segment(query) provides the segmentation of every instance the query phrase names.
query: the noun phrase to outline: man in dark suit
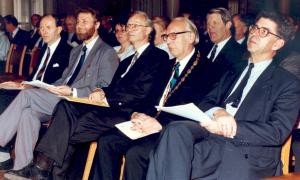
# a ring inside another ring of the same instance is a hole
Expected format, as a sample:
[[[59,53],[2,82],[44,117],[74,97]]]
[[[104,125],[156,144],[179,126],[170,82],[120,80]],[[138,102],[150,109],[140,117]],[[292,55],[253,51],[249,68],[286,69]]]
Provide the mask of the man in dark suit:
[[[214,44],[210,51],[207,55],[206,65],[207,73],[203,76],[210,77],[206,80],[214,82],[218,81],[226,71],[230,70],[235,71],[240,71],[243,66],[247,62],[241,60],[244,55],[245,51],[235,40],[231,35],[231,31],[232,23],[230,14],[228,10],[224,8],[214,8],[209,11],[206,18],[207,22],[207,29],[210,39]]]
[[[117,179],[122,155],[126,154],[126,160],[124,176],[125,179],[145,179],[147,167],[148,167],[148,154],[157,141],[157,136],[148,137],[143,140],[133,141],[118,132],[114,132],[104,137],[101,137],[99,141],[102,147],[98,149],[99,153],[100,170],[100,179]],[[236,47],[235,48],[240,49],[239,45],[232,40],[229,40],[227,44],[221,49],[214,62],[206,58],[206,54],[202,53],[202,57],[200,61],[200,65],[193,72],[191,77],[187,78],[185,82],[178,88],[165,105],[169,106],[187,103],[192,101],[196,95],[200,100],[211,90],[225,72],[229,70],[234,70],[244,62],[241,60],[242,52],[234,53],[230,48]],[[171,121],[182,119],[180,117],[162,113],[156,121],[154,118],[155,114],[147,113],[147,115],[138,114],[140,115],[131,118],[134,120],[141,119],[143,123],[141,125],[142,131],[155,131],[152,128],[159,126],[154,122],[158,122],[162,125],[166,125]],[[230,16],[227,11],[223,10],[227,13],[223,13],[218,14],[220,27],[214,30],[221,34],[219,39],[213,41],[222,43],[223,39],[228,39],[230,36],[229,27],[231,22],[223,23],[221,16],[225,16],[230,22]],[[167,42],[171,52],[173,51],[174,56],[180,58],[180,51],[190,52],[184,48],[189,47],[189,50],[194,45],[190,42],[173,41],[171,40]],[[191,27],[191,25],[184,21],[178,24],[177,19],[167,28],[171,36],[173,32],[180,32],[191,31],[195,31],[190,29],[188,30],[184,27]],[[193,66],[192,65],[193,56],[187,67]],[[187,71],[180,76],[183,77]],[[211,18],[208,22],[211,23]]]
[[[77,18],[78,22],[76,29],[78,36],[85,42],[81,45],[73,49],[70,54],[69,65],[64,71],[62,77],[52,84],[56,86],[46,89],[40,89],[34,88],[22,90],[14,100],[0,116],[1,131],[0,136],[0,146],[5,146],[14,136],[17,132],[15,147],[15,156],[16,154],[14,169],[7,174],[7,176],[25,173],[22,168],[23,168],[31,162],[33,158],[33,149],[38,138],[40,126],[40,122],[46,117],[48,120],[53,111],[55,106],[61,98],[60,96],[87,97],[97,85],[99,87],[105,87],[109,85],[118,66],[118,57],[113,49],[101,40],[98,35],[97,30],[100,24],[97,20],[97,13],[92,9],[88,8],[86,9],[79,9]]]
[[[76,32],[75,34],[76,28],[76,18],[72,15],[68,15],[65,20],[65,27],[61,34],[62,38],[67,40],[68,43],[73,47],[75,47],[82,43],[81,42],[77,37]]]
[[[248,64],[242,72],[238,74],[230,72],[223,76],[218,86],[198,105],[212,120],[203,122],[188,121],[174,122],[170,123],[162,133],[159,143],[150,158],[150,163],[147,176],[147,180],[176,179],[212,179],[253,180],[275,175],[281,167],[280,157],[281,147],[290,133],[296,121],[300,106],[300,87],[299,80],[294,76],[285,70],[272,64],[272,59],[276,53],[290,37],[291,31],[291,25],[281,16],[270,12],[260,14],[257,18],[255,25],[251,26],[247,44],[248,50],[251,54]]]
[[[36,43],[40,37],[39,30],[40,23],[41,19],[41,16],[38,14],[33,14],[31,17],[31,24],[33,29],[29,31],[29,40],[27,44],[27,48],[31,50],[33,49]]]
[[[130,18],[127,25],[127,29],[132,43],[136,51],[135,55],[128,58],[122,61],[110,85],[106,88],[96,88],[89,98],[91,102],[106,102],[110,107],[101,107],[77,103],[71,103],[67,101],[61,101],[57,106],[53,114],[52,123],[36,148],[39,153],[36,162],[30,169],[30,178],[43,177],[48,176],[48,172],[52,169],[53,162],[55,162],[52,173],[53,179],[65,179],[65,172],[69,165],[71,157],[77,144],[96,140],[105,132],[113,128],[115,124],[122,122],[127,120],[133,112],[139,109],[147,109],[152,106],[158,97],[158,94],[161,90],[161,83],[167,81],[167,76],[170,72],[171,68],[167,53],[155,47],[149,43],[149,36],[152,30],[152,25],[147,15],[143,12],[135,12]]]
[[[46,83],[51,84],[53,83],[61,77],[64,70],[68,65],[69,55],[72,47],[68,45],[66,41],[61,40],[60,33],[62,27],[57,24],[57,19],[51,15],[43,17],[41,24],[41,35],[43,39],[47,44],[42,49],[39,55],[38,60],[38,64],[34,69],[32,73],[26,80],[29,81],[35,80],[39,80]],[[1,98],[0,107],[0,113],[2,113],[12,101],[21,90],[6,90],[0,89],[0,100]],[[29,87],[24,85],[19,82],[9,81],[11,82],[5,82],[0,84],[2,88],[13,88],[20,89],[27,88]],[[49,55],[47,54],[49,50]],[[48,29],[45,27],[49,27]]]
[[[8,33],[9,33],[9,37],[8,35],[11,44],[26,45],[29,39],[29,33],[27,31],[23,30],[18,27],[18,20],[12,15],[8,15],[4,17],[5,26]]]

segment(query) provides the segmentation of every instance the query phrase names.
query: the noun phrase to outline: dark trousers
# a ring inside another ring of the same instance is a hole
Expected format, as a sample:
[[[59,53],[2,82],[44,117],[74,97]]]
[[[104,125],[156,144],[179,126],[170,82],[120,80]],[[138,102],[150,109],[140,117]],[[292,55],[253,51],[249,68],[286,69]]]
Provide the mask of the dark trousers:
[[[212,141],[208,140],[208,132],[200,126],[197,122],[187,121],[182,121],[180,122],[171,122],[163,132],[160,139],[159,143],[152,153],[150,153],[150,160],[147,177],[147,180],[166,180],[173,179],[171,180],[198,179],[205,179],[205,177],[210,177],[207,179],[217,179],[218,175],[218,168],[222,158],[222,146],[223,142],[218,140]],[[195,166],[198,171],[191,171]],[[198,146],[194,145],[198,142]]]
[[[2,114],[2,113],[10,104],[18,94],[19,94],[20,90],[10,90],[0,89],[0,114]]]
[[[53,118],[50,126],[45,134],[36,148],[36,151],[44,153],[48,157],[54,160],[57,165],[57,167],[61,167],[62,169],[66,169],[66,165],[71,158],[74,152],[77,145],[79,144],[97,140],[100,135],[113,128],[116,123],[122,122],[126,120],[121,112],[116,111],[106,107],[101,107],[90,105],[83,104],[79,103],[72,103],[65,100],[61,100],[57,105],[55,109],[53,114]]]
[[[128,138],[124,135],[116,130],[117,131],[110,132],[104,136],[100,137],[98,141],[99,146],[97,154],[96,169],[99,170],[94,172],[94,179],[109,180],[118,180],[120,175],[120,169],[122,161],[122,157],[125,156],[125,162],[124,173],[123,180],[139,180],[146,179],[146,175],[148,167],[149,160],[149,156],[150,152],[156,144],[158,139],[159,134],[155,134],[141,139],[136,140],[132,140]]]

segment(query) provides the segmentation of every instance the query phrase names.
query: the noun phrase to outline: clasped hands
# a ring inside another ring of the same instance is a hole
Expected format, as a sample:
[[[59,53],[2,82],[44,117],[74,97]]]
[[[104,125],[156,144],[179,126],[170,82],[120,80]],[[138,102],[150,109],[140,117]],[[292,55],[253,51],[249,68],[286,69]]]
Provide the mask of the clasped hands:
[[[134,112],[131,117],[131,121],[133,124],[132,130],[134,130],[142,133],[149,134],[155,133],[160,131],[162,128],[161,124],[154,118],[143,113]]]
[[[205,128],[210,132],[216,134],[221,135],[228,138],[232,138],[236,135],[237,129],[237,125],[236,121],[233,116],[232,116],[227,112],[223,109],[219,109],[214,112],[214,119],[210,122],[206,122],[200,123],[201,126]]]

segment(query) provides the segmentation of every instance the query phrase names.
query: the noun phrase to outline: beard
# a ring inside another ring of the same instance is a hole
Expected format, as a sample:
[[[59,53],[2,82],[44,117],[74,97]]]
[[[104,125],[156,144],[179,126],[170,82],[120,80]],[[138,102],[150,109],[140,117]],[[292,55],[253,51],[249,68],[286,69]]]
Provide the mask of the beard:
[[[88,30],[84,33],[82,33],[76,32],[77,37],[80,41],[84,41],[89,39],[94,35],[95,31],[95,27],[93,25],[91,28],[87,29]]]

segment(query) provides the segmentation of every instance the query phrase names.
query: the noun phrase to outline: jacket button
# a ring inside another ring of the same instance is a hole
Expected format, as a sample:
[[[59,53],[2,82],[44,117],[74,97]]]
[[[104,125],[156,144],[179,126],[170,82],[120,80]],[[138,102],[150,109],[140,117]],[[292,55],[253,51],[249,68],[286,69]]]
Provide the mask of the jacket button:
[[[117,104],[120,106],[123,104],[120,102]]]
[[[248,159],[248,154],[246,154],[244,155],[245,159]]]

